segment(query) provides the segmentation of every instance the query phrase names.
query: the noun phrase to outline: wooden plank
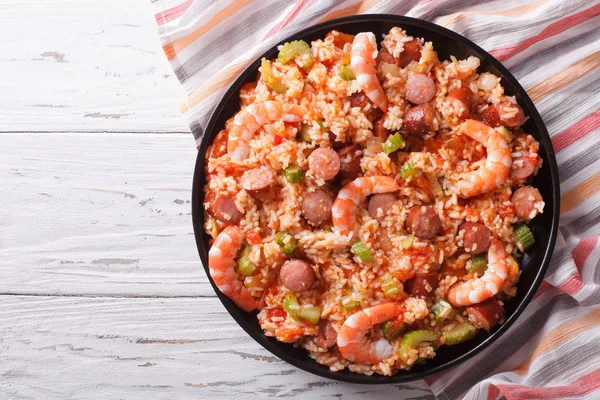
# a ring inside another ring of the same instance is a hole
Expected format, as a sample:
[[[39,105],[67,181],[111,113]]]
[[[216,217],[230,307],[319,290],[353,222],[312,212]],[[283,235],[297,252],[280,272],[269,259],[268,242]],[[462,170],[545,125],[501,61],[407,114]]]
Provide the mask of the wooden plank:
[[[251,339],[230,317],[215,298],[177,299],[148,299],[0,296],[0,336],[3,361],[0,365],[0,392],[3,398],[20,399],[128,399],[246,398],[295,397],[302,399],[333,398],[358,398],[368,393],[369,398],[386,399],[434,399],[424,382],[401,385],[370,386],[341,383],[319,378],[295,368],[273,356]]]
[[[0,68],[5,78],[0,86],[0,131],[120,131],[143,132],[190,132],[177,106],[185,95],[163,54],[156,31],[156,26],[149,2],[137,0],[107,0],[99,1],[77,0],[14,0],[0,2],[0,14],[4,16],[0,29],[0,35],[3,39],[0,55]]]
[[[5,134],[0,134],[2,195],[0,211],[0,293],[72,295],[167,296],[214,296],[213,292],[202,269],[195,244],[191,222],[191,191],[196,152],[191,135],[127,134],[65,134]]]

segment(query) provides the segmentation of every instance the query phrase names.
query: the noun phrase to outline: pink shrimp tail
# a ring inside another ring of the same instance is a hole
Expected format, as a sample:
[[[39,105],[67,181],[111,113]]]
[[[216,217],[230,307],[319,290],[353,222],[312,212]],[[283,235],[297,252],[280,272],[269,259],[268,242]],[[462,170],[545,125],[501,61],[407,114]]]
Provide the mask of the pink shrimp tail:
[[[221,292],[231,299],[239,307],[248,312],[257,308],[257,303],[248,290],[238,279],[235,269],[235,256],[240,249],[244,239],[244,235],[240,228],[234,225],[231,225],[227,227],[218,235],[209,251],[209,273],[215,284]]]
[[[480,303],[492,297],[497,294],[507,277],[508,271],[504,247],[498,239],[494,239],[488,251],[488,267],[483,276],[463,282],[457,283],[450,288],[447,294],[448,301],[454,306],[458,307],[471,305]]]
[[[481,143],[486,147],[487,155],[483,165],[476,170],[466,173],[456,184],[456,188],[461,197],[466,198],[474,196],[491,191],[506,182],[509,174],[512,163],[511,151],[505,138],[498,132],[489,126],[477,120],[468,119],[458,127],[457,132],[468,136]]]
[[[384,303],[357,312],[347,318],[342,327],[338,333],[337,341],[338,347],[343,356],[353,362],[360,364],[375,364],[388,357],[392,354],[393,348],[383,337],[375,341],[370,341],[366,335],[370,328],[379,323],[401,316],[405,311],[404,307],[396,303]]]
[[[368,177],[360,177],[347,184],[340,190],[332,208],[332,221],[334,226],[344,235],[348,235],[356,231],[358,224],[356,220],[356,213],[358,205],[369,195],[379,193],[389,193],[399,190],[399,186],[393,178],[386,176],[370,176]]]
[[[250,155],[250,148],[249,143],[261,126],[281,120],[285,122],[299,122],[303,120],[304,110],[300,105],[283,103],[278,101],[265,101],[251,104],[237,113],[233,119],[233,123],[229,131],[229,136],[227,146],[228,152],[234,160],[242,160],[246,158]]]
[[[374,34],[370,32],[363,32],[356,35],[351,47],[351,68],[355,75],[358,83],[370,100],[383,111],[387,112],[388,101],[384,92],[376,75],[376,68],[377,46],[376,40]]]

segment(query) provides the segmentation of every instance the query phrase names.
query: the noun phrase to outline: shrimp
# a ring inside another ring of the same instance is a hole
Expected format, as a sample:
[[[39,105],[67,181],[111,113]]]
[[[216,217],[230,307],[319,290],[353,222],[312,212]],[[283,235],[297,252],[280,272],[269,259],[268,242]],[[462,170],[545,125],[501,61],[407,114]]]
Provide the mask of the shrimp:
[[[364,32],[356,35],[351,47],[351,68],[355,75],[358,83],[370,100],[383,111],[387,111],[388,102],[387,98],[382,89],[379,81],[376,75],[376,68],[377,46],[375,36],[372,32]]]
[[[241,247],[244,239],[244,235],[240,228],[234,225],[229,225],[218,235],[208,253],[209,259],[209,269],[210,275],[214,282],[221,292],[234,301],[235,304],[245,311],[249,312],[257,308],[257,302],[251,295],[248,289],[238,280],[238,276],[235,270],[235,262],[234,258]]]
[[[356,312],[346,319],[339,332],[337,338],[337,345],[342,355],[349,360],[358,364],[375,364],[392,355],[393,349],[392,345],[383,338],[371,342],[366,336],[368,330],[376,324],[402,316],[405,310],[403,307],[396,303],[384,303]]]
[[[242,160],[248,157],[250,151],[249,142],[260,127],[266,124],[275,122],[281,120],[285,122],[298,122],[303,120],[304,116],[304,111],[301,106],[294,104],[289,104],[276,101],[265,101],[251,104],[237,113],[233,120],[233,125],[230,130],[227,146],[227,150],[235,160]]]
[[[481,143],[486,147],[487,153],[487,157],[481,167],[474,171],[464,174],[460,180],[456,183],[456,187],[461,197],[466,198],[474,196],[491,191],[506,181],[509,174],[512,162],[511,152],[507,142],[504,136],[489,126],[481,122],[467,118],[458,128],[458,133],[464,134]]]
[[[367,177],[360,177],[347,184],[340,190],[332,208],[332,221],[334,226],[344,235],[348,235],[356,230],[358,224],[355,216],[358,205],[369,195],[377,193],[387,193],[399,190],[399,186],[393,178],[386,176],[371,176]]]
[[[449,290],[447,296],[448,301],[454,306],[458,307],[481,303],[498,293],[506,279],[508,274],[507,259],[504,247],[498,238],[494,238],[488,252],[488,267],[483,276],[453,285]]]

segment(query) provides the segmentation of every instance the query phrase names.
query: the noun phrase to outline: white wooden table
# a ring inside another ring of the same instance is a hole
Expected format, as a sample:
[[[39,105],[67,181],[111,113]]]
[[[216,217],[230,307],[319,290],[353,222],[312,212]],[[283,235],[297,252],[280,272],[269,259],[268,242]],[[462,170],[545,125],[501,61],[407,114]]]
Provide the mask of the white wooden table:
[[[0,2],[0,74],[0,399],[171,399],[216,397],[247,398],[294,396],[301,398],[433,398],[423,381],[407,385],[370,386],[343,384],[318,378],[286,364],[263,349],[240,329],[215,296],[200,265],[192,233],[190,199],[196,149],[177,105],[184,94],[168,65],[157,40],[151,8],[145,0],[4,0]]]

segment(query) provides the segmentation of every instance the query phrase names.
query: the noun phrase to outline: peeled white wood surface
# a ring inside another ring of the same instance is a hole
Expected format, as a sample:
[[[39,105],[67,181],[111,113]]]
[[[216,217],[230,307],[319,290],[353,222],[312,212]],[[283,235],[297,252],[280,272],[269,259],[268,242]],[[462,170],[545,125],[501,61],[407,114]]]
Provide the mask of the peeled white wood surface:
[[[14,134],[0,133],[2,197],[0,211],[0,293],[68,295],[187,296],[214,295],[202,268],[194,240],[191,216],[191,192],[196,153],[191,135],[130,134],[116,133],[74,134],[40,133]]]
[[[0,13],[3,17],[0,26],[0,70],[2,77],[0,88],[0,130],[24,132],[39,131],[66,131],[190,132],[179,111],[179,102],[186,96],[169,66],[158,39],[154,17],[148,0],[2,0],[0,4]]]
[[[301,399],[339,398],[348,399],[433,399],[432,394],[423,382],[374,386],[343,383],[322,379],[298,369],[276,358],[257,344],[235,323],[216,298],[173,298],[167,299],[11,296],[0,296],[0,347],[2,355],[0,366],[0,391],[2,398],[21,399],[202,399],[207,398],[260,399],[276,397],[295,397]]]

